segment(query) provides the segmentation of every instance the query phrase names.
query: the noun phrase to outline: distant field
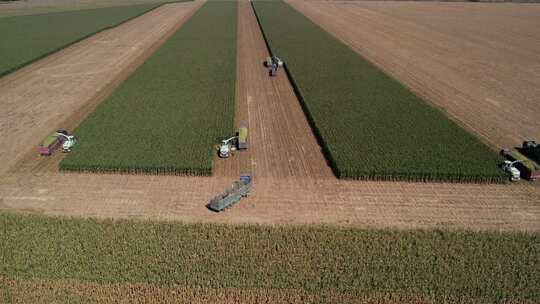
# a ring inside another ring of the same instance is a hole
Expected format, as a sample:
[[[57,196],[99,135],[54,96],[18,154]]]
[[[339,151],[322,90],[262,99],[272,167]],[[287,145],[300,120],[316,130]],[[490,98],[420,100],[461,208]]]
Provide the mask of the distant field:
[[[17,1],[10,1],[4,2],[0,1],[0,18],[4,17],[15,16],[49,13],[101,8],[121,6],[127,6],[143,4],[157,4],[171,2],[166,0],[19,0]],[[173,2],[183,2],[181,0]]]
[[[55,51],[105,29],[119,24],[129,19],[142,14],[159,6],[159,4],[143,4],[139,5],[115,7],[64,12],[0,18],[0,38],[2,42],[0,46],[0,77],[25,65],[43,57]]]
[[[284,60],[298,90],[305,99],[303,103],[315,131],[323,145],[325,153],[338,177],[383,180],[416,180],[470,182],[501,182],[506,178],[497,167],[498,156],[475,137],[464,130],[438,110],[430,106],[395,80],[388,76],[284,2],[256,1],[254,3],[264,33],[273,52]]]
[[[61,170],[104,171],[205,174],[211,174],[215,144],[218,137],[232,134],[235,96],[237,3],[231,1],[207,2],[157,51],[142,65],[74,131],[79,139],[77,147],[60,164]]]
[[[318,302],[357,302],[370,298],[373,303],[412,303],[522,303],[540,301],[540,271],[540,240],[538,235],[519,233],[474,232],[437,230],[433,231],[390,231],[308,226],[293,227],[238,226],[157,222],[120,221],[55,218],[1,213],[0,221],[3,232],[0,236],[0,287],[0,299],[27,298],[37,294],[43,297],[59,297],[65,300],[79,296],[98,297],[110,293],[120,295],[169,294],[176,290],[186,290],[177,297],[204,297],[205,293],[226,295],[227,291],[240,297],[284,298],[300,304],[299,294]]]

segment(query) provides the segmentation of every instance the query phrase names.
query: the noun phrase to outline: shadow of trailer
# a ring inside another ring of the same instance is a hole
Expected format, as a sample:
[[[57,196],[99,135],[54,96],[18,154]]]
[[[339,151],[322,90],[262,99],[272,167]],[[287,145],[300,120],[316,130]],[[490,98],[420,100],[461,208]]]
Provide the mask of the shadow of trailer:
[[[239,201],[244,197],[247,197],[251,189],[252,183],[252,179],[250,175],[242,175],[239,180],[234,182],[231,186],[225,190],[225,192],[220,193],[210,200],[206,207],[212,211],[219,212],[224,210],[230,207]]]

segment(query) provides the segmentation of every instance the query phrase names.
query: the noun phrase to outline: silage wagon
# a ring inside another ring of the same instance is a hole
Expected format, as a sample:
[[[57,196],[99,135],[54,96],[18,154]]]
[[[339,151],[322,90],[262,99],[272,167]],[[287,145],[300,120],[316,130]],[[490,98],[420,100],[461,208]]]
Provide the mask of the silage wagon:
[[[252,179],[250,175],[242,175],[239,180],[234,182],[231,186],[211,199],[207,205],[207,208],[213,211],[218,212],[225,210],[239,201],[244,197],[247,197],[251,189],[252,183]]]

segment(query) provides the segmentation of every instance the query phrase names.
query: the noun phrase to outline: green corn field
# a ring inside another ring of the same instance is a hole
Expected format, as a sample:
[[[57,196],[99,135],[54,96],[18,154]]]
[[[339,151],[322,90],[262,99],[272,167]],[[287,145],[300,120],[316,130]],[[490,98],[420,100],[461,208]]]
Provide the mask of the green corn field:
[[[298,295],[317,302],[336,301],[342,299],[344,303],[506,303],[532,303],[540,301],[540,249],[539,235],[516,232],[487,232],[432,230],[395,231],[323,226],[243,226],[122,220],[73,219],[0,213],[0,226],[4,228],[0,236],[0,284],[5,284],[4,298],[9,298],[9,294],[20,294],[17,298],[31,297],[33,292],[46,295],[56,288],[58,293],[49,296],[67,297],[72,289],[73,296],[82,296],[85,290],[97,290],[93,295],[134,292],[166,294],[175,290],[201,296],[208,294],[266,298],[299,303]]]
[[[153,2],[153,4],[142,4],[126,6],[91,9],[8,17],[0,18],[0,36],[3,40],[0,44],[0,77],[63,48],[103,30],[114,26],[143,14],[161,5]]]
[[[236,71],[236,38],[237,2],[207,2],[158,50],[84,121],[73,132],[80,139],[76,148],[59,165],[64,170],[102,172],[123,172],[136,173],[206,175],[211,173],[216,139],[233,133]]]
[[[445,115],[416,96],[397,81],[387,75],[288,5],[281,1],[253,1],[253,5],[267,43],[272,53],[284,60],[288,74],[313,129],[337,177],[374,180],[439,181],[466,182],[503,182],[506,178],[497,165],[500,161],[498,156],[475,137],[449,119]]]

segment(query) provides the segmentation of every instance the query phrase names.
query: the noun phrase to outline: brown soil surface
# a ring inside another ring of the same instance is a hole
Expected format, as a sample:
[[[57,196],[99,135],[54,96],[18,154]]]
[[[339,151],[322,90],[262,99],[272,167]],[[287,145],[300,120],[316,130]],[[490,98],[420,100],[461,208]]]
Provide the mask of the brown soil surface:
[[[61,152],[50,158],[39,156],[36,152],[38,143],[51,132],[60,128],[70,130],[77,126],[90,112],[124,80],[173,33],[200,6],[201,2],[191,3],[168,4],[112,29],[100,33],[41,60],[5,77],[0,79],[0,104],[2,108],[0,115],[0,135],[3,140],[3,146],[0,150],[0,159],[4,160],[0,166],[0,174],[8,170],[21,172],[50,171],[57,171],[57,165],[62,157]]]
[[[401,229],[444,227],[486,230],[517,230],[540,232],[540,187],[528,183],[519,185],[482,185],[370,182],[286,178],[282,179],[264,178],[255,179],[252,194],[228,211],[217,214],[206,210],[205,205],[212,196],[224,189],[233,179],[225,177],[221,178],[216,177],[200,178],[169,176],[70,174],[41,173],[37,174],[13,174],[0,178],[0,210],[10,210],[51,215],[62,215],[107,218],[132,218],[171,219],[189,222],[251,223],[268,224],[316,224],[320,223],[381,228],[389,227]]]
[[[332,176],[324,160],[283,71],[274,78],[269,78],[262,64],[267,53],[253,14],[247,1],[239,4],[237,107],[236,124],[247,120],[250,126],[250,149],[225,160],[217,160],[214,176],[201,178],[168,176],[57,173],[44,168],[13,170],[7,174],[0,174],[0,210],[73,216],[96,217],[171,219],[189,222],[252,223],[271,224],[331,224],[382,228],[389,227],[401,229],[418,228],[449,227],[475,229],[540,231],[540,185],[523,182],[515,185],[473,185],[339,181]],[[218,214],[208,211],[204,206],[212,196],[221,191],[237,177],[238,173],[249,171],[255,176],[252,194],[230,210]],[[32,91],[33,82],[21,76],[13,80],[12,86]],[[33,146],[18,145],[13,141],[15,153],[32,153]],[[73,101],[79,92],[73,88],[62,93]],[[37,118],[55,118],[56,112],[51,111],[40,117],[32,116],[34,125]],[[38,108],[49,108],[43,99],[32,99]],[[37,140],[49,131],[42,135],[32,133],[24,136]],[[82,66],[72,72],[86,71],[89,67]],[[65,85],[78,79],[63,78]],[[77,116],[77,108],[73,107],[70,112]],[[47,59],[41,63],[45,69],[48,65]],[[12,76],[25,72],[21,69]],[[24,128],[20,133],[30,132]],[[79,108],[86,103],[80,101]]]
[[[540,10],[540,6],[534,4],[444,3],[436,2],[316,1],[289,0],[290,4],[323,28],[369,60],[409,87],[416,93],[434,104],[460,123],[473,131],[494,148],[519,145],[523,139],[540,139]]]

